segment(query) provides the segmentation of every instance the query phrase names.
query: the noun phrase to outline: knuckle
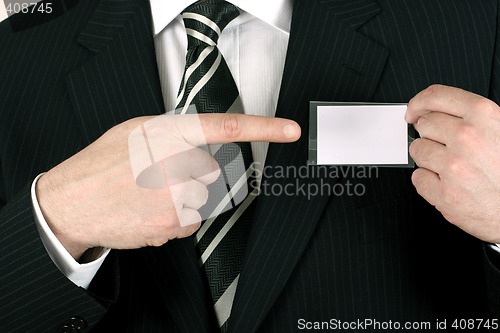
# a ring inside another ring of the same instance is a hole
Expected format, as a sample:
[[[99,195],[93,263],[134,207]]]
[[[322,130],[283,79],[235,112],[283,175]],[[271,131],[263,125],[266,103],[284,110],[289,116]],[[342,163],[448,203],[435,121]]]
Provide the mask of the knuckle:
[[[408,103],[407,109],[410,110],[411,110],[415,109],[416,105],[416,99],[414,96]]]
[[[181,208],[186,198],[187,192],[187,185],[185,181],[183,181],[176,184],[170,185],[171,200],[172,204],[176,209]]]
[[[197,210],[194,210],[193,212],[191,224],[187,227],[189,235],[196,231],[200,227],[202,219],[201,215],[200,214]]]
[[[209,196],[209,191],[207,187],[205,185],[202,190],[202,196],[201,203],[202,203],[200,207],[204,205],[208,202]]]
[[[218,168],[214,170],[206,173],[206,174],[197,178],[196,179],[201,182],[208,185],[214,183],[219,177],[221,172],[222,171]]]
[[[192,235],[200,228],[201,224],[201,218],[200,216],[200,220],[195,222],[192,224],[186,227],[184,227],[180,235],[179,234],[179,238],[183,238],[188,237]]]
[[[123,127],[126,129],[133,129],[141,125],[149,119],[146,117],[136,117],[134,118],[128,119],[117,125],[114,126],[117,127]]]
[[[202,219],[200,213],[196,210],[194,211],[193,212],[193,221],[192,219],[193,224],[189,227],[193,228],[198,229],[198,228],[197,224],[201,223]],[[196,227],[193,227],[194,226]]]
[[[499,107],[497,104],[490,100],[485,98],[478,98],[478,99],[474,104],[474,109],[486,115],[490,115],[497,114],[499,111]]]
[[[234,115],[228,115],[222,119],[222,130],[225,135],[230,139],[234,139],[239,137],[241,133],[242,129],[242,127],[241,123],[238,118]]]
[[[268,118],[270,119],[266,119],[265,125],[263,128],[263,137],[266,141],[270,141],[274,139],[275,138],[279,137],[282,132],[283,131],[281,127],[277,127],[274,122],[274,118]]]
[[[441,91],[442,87],[442,85],[437,84],[433,84],[426,89],[423,92],[424,97],[428,97],[427,98],[437,94]]]
[[[156,238],[154,239],[150,242],[151,246],[155,247],[159,247],[163,245],[167,242],[168,242],[168,239]]]
[[[185,226],[178,229],[178,234],[177,232],[176,238],[184,238],[190,236],[198,230],[201,225],[202,218],[201,217],[200,213],[196,210],[190,210],[189,214],[186,214],[185,218],[188,220],[185,224],[187,224]]]
[[[446,164],[446,168],[445,169],[448,175],[450,175],[452,179],[459,180],[460,180],[464,172],[464,164],[462,160],[460,158],[456,157],[451,157]]]
[[[477,129],[474,126],[466,124],[464,126],[463,124],[457,134],[457,140],[461,146],[465,146],[469,145],[474,142],[477,141],[478,133]]]
[[[169,227],[164,223],[162,225],[158,225],[152,232],[147,243],[151,246],[155,246],[156,247],[161,246],[170,240],[172,235],[172,229]]]
[[[190,208],[195,209],[199,209],[204,205],[206,204],[207,199],[202,195],[198,196],[197,196],[190,207]]]
[[[214,182],[217,178],[218,178],[221,172],[220,166],[219,165],[217,161],[211,155],[209,158],[209,166],[208,170],[211,170],[210,174],[211,173],[213,173],[215,178]]]
[[[200,220],[194,224],[190,226],[188,232],[187,230],[188,236],[190,236],[196,232],[198,231],[201,226],[201,218],[200,216]]]
[[[145,242],[149,246],[158,247],[163,245],[170,240],[177,238],[180,227],[180,217],[178,214],[180,206],[175,203],[171,203],[164,206],[158,206],[148,211],[148,213],[141,217],[141,226],[142,224],[141,233]]]

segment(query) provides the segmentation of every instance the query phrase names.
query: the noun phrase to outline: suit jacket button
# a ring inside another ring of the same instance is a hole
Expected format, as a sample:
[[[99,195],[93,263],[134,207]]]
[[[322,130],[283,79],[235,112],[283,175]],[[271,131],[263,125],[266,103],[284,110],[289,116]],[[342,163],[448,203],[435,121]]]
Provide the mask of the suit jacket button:
[[[78,330],[72,326],[66,325],[64,325],[61,330],[60,333],[79,333],[79,330]]]
[[[86,328],[87,326],[86,322],[82,319],[78,317],[73,317],[69,320],[68,324],[72,327],[78,330],[80,330]]]

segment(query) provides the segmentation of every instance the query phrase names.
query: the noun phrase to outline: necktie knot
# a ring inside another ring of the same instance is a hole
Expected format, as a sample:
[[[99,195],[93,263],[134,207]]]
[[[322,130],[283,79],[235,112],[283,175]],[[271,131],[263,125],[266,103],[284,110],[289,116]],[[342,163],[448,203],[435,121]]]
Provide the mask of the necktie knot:
[[[222,31],[231,21],[237,17],[240,13],[237,7],[225,1],[217,0],[203,0],[197,2],[185,9],[182,13],[182,15],[188,37],[188,48],[195,46],[216,46],[217,42]]]

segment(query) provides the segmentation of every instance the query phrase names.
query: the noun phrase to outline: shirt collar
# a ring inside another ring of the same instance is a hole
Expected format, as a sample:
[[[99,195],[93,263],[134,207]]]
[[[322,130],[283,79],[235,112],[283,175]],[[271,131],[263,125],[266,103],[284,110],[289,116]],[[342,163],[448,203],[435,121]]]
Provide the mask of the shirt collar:
[[[242,10],[283,31],[289,33],[292,13],[292,0],[227,0]],[[154,33],[155,37],[160,32],[182,12],[187,7],[197,0],[150,0],[153,21]]]

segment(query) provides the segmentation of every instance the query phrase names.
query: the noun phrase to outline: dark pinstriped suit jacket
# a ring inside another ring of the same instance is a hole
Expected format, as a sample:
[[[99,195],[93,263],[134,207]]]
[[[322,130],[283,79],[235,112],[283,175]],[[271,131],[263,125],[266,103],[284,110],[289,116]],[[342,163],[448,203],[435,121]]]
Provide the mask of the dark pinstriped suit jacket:
[[[139,0],[85,0],[68,13],[45,24],[12,33],[7,21],[0,24],[0,277],[0,332],[55,332],[74,316],[84,319],[93,332],[215,332],[216,324],[191,239],[171,241],[162,247],[111,253],[87,292],[74,286],[57,270],[46,253],[35,228],[28,187],[34,177],[85,147],[112,126],[135,116],[161,114],[164,110],[155,59],[148,2]],[[495,265],[495,258],[481,243],[450,225],[417,195],[410,181],[411,169],[380,169],[378,176],[370,179],[324,179],[319,177],[299,180],[299,185],[357,182],[365,185],[364,197],[319,195],[310,200],[302,196],[263,196],[259,201],[230,322],[231,332],[290,332],[298,330],[298,320],[317,321],[366,319],[402,321],[433,321],[437,319],[499,317],[500,274]],[[306,135],[296,144],[270,146],[267,166],[303,166],[307,159],[308,101],[353,101],[404,102],[432,83],[451,84],[500,101],[500,42],[498,24],[499,4],[497,0],[295,0],[290,41],[277,115],[298,120]],[[271,184],[296,181],[294,179],[266,179]]]

